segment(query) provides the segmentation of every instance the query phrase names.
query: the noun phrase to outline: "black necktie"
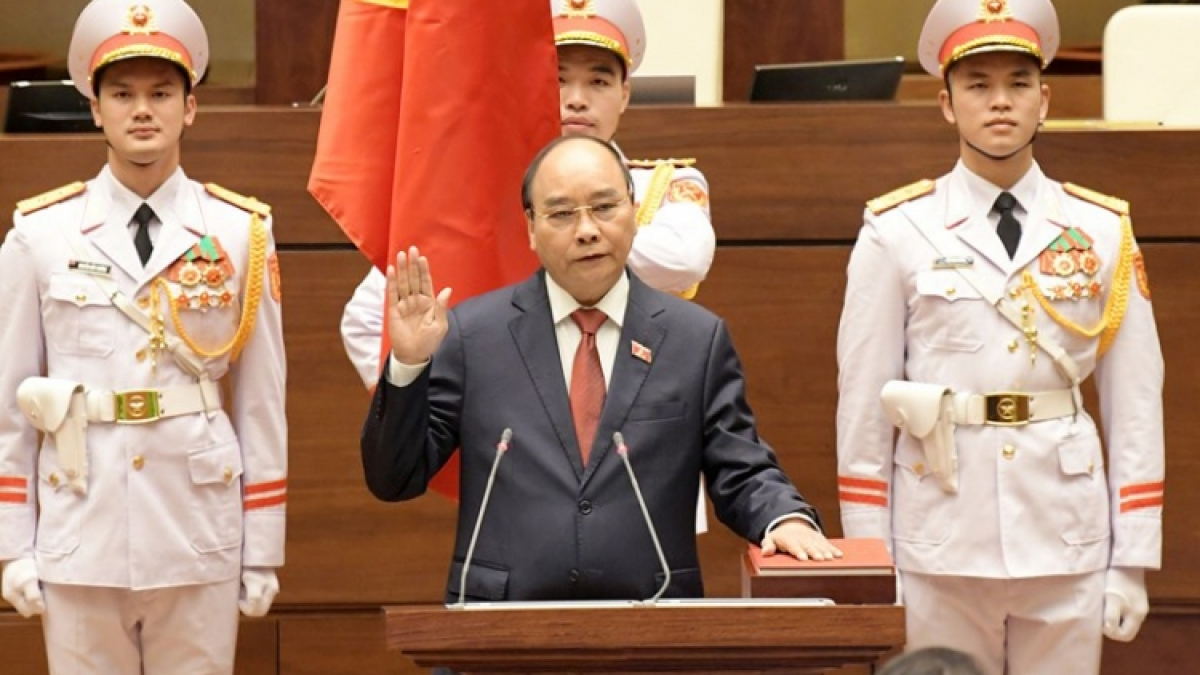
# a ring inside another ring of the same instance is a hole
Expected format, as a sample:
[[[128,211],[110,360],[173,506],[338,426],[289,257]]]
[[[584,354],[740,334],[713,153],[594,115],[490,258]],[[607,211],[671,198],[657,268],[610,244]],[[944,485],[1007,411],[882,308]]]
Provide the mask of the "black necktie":
[[[147,204],[143,203],[134,214],[133,219],[138,225],[134,238],[134,243],[140,259],[143,265],[147,263],[152,254],[153,248],[149,232],[149,224],[155,215],[151,207]]]
[[[1010,192],[1002,192],[997,198],[994,204],[993,210],[999,213],[1000,217],[997,227],[997,232],[1011,260],[1014,256],[1021,238],[1021,225],[1012,212],[1018,202]]]

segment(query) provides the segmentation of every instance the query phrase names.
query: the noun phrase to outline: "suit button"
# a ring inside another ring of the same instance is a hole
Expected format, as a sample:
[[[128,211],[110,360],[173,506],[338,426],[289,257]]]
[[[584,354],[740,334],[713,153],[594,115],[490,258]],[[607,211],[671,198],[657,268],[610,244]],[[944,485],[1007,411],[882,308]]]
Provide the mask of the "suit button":
[[[52,487],[58,487],[60,483],[60,479],[58,473],[51,473],[49,477],[48,476],[48,481]]]
[[[131,463],[134,470],[139,471],[143,469],[145,462],[144,458],[139,455],[133,458]]]
[[[1003,457],[1007,460],[1011,460],[1015,457],[1016,449],[1013,445],[1009,444],[1005,444],[1002,449],[1002,453]]]
[[[579,502],[578,507],[579,513],[586,516],[592,513],[593,507],[589,500],[583,500]]]
[[[576,569],[571,569],[568,574],[568,579],[570,583],[574,584],[578,582],[582,574]]]
[[[224,468],[223,477],[224,481],[227,485],[232,483],[234,477],[234,473],[232,468],[228,466]]]

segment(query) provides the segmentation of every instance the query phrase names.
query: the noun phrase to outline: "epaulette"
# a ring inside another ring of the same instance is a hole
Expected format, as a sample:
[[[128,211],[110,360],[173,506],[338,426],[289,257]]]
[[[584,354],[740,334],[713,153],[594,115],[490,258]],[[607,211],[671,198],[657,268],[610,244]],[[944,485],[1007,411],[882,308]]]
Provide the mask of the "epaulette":
[[[1069,182],[1063,184],[1064,190],[1070,194],[1078,198],[1100,206],[1119,215],[1129,215],[1130,206],[1127,201],[1091,190]]]
[[[696,158],[670,158],[666,159],[631,159],[627,160],[627,167],[634,168],[652,169],[662,163],[670,164],[676,168],[684,168],[693,166],[696,162]]]
[[[901,204],[931,193],[935,190],[936,184],[932,179],[922,179],[881,196],[867,202],[866,206],[876,217]]]
[[[270,215],[271,211],[271,207],[267,204],[263,203],[252,197],[248,197],[229,190],[214,183],[206,183],[205,188],[210,194],[217,198],[234,205],[244,210],[255,213],[264,218]]]
[[[80,194],[87,190],[86,183],[77,181],[54,189],[18,202],[15,209],[22,215],[27,215]]]

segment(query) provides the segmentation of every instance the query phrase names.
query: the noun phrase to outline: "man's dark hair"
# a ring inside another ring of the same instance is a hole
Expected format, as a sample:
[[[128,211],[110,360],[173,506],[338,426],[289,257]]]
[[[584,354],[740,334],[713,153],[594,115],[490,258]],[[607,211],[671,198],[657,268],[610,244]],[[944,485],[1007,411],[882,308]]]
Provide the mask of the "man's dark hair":
[[[543,147],[533,159],[523,177],[521,192],[522,207],[527,213],[533,210],[531,191],[532,183],[540,169],[546,157],[556,148],[568,142],[590,142],[604,147],[621,169],[626,185],[630,199],[633,200],[634,190],[633,178],[623,158],[612,144],[589,136],[559,136]]]
[[[99,99],[100,87],[104,75],[115,62],[104,65],[99,68],[92,74],[91,83],[93,96]],[[191,94],[192,88],[191,76],[184,67],[176,63],[169,61],[165,61],[171,64],[180,75],[182,79],[184,92],[185,97]]]
[[[958,650],[944,647],[927,647],[905,654],[890,661],[879,671],[877,675],[984,675],[976,660],[966,653]]]

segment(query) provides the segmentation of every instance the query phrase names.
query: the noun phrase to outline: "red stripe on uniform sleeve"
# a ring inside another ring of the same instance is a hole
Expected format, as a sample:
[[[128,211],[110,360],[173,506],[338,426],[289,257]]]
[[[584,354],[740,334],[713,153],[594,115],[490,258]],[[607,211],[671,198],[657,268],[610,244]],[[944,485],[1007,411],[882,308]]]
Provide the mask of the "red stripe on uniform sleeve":
[[[888,484],[883,481],[868,479],[838,476],[838,481],[839,487],[850,488],[857,488],[884,491],[888,491]]]
[[[286,495],[276,495],[276,496],[245,500],[243,509],[247,511],[261,509],[286,503],[287,499]]]
[[[251,495],[280,490],[285,490],[287,485],[287,479],[283,479],[276,481],[254,484],[246,486],[245,491],[246,495]]]
[[[1121,514],[1129,511],[1146,508],[1163,506],[1163,496],[1158,496],[1132,500],[1122,502],[1120,509]]]
[[[1130,496],[1154,492],[1162,492],[1164,489],[1164,481],[1130,485],[1120,488],[1120,497],[1123,499]]]
[[[888,507],[888,500],[886,496],[867,494],[843,490],[839,490],[839,499],[843,502],[864,504],[884,507]]]

